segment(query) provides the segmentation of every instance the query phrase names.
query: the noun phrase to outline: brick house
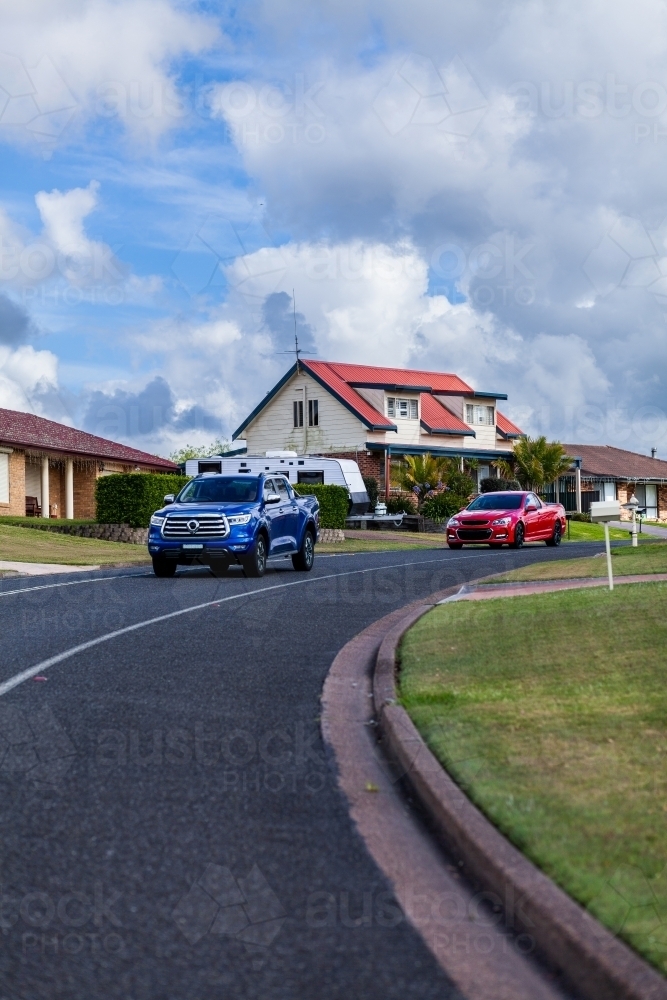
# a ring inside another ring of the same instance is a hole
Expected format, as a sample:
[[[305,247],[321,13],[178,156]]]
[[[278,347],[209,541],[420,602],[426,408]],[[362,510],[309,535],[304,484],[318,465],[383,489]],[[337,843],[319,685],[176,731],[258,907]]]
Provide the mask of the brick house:
[[[565,477],[560,481],[562,491],[568,478],[580,480],[581,509],[589,511],[591,501],[618,499],[622,504],[627,502],[632,495],[636,496],[641,506],[647,508],[647,518],[667,520],[667,461],[610,446],[563,444],[564,449],[575,461],[575,476]],[[629,519],[629,513],[623,510],[622,519]],[[561,492],[561,502],[565,496]]]
[[[231,436],[235,439],[244,434],[249,454],[262,454],[275,448],[305,454],[356,459],[363,474],[375,476],[385,493],[391,459],[423,453],[478,460],[477,476],[489,476],[493,460],[505,457],[513,450],[513,440],[524,433],[497,409],[497,401],[508,398],[502,393],[477,391],[454,374],[300,359],[267,394]]]
[[[118,472],[178,472],[178,467],[170,461],[29,413],[0,409],[0,515],[25,516],[28,511],[27,498],[35,498],[43,516],[89,519],[95,518],[95,485],[97,477]]]

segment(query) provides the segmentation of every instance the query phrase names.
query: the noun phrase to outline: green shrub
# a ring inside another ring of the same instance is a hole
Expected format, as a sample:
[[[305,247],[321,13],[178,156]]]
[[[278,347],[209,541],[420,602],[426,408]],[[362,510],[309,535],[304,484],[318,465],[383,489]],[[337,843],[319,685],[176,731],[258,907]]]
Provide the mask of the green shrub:
[[[570,515],[570,519],[574,521],[585,522],[591,522],[590,512],[571,512]]]
[[[363,476],[363,480],[370,502],[370,510],[373,511],[378,501],[378,482],[376,478],[371,476]]]
[[[427,498],[422,505],[421,513],[425,516],[436,521],[442,521],[446,520],[467,505],[468,501],[468,496],[464,496],[458,495],[450,491],[446,491]]]
[[[130,474],[114,474],[98,478],[96,485],[96,518],[98,523],[122,523],[135,527],[147,527],[152,514],[164,505],[164,496],[170,493],[177,494],[189,480],[189,477],[173,474],[132,473]]]
[[[386,501],[387,511],[388,514],[399,514],[397,513],[414,514],[417,512],[416,504],[410,497],[394,497]]]
[[[344,528],[349,506],[349,498],[347,490],[343,487],[335,485],[308,485],[304,484],[300,485],[293,484],[293,488],[298,495],[303,496],[312,495],[316,497],[320,505],[319,518],[320,528]]]
[[[521,490],[521,486],[517,480],[512,480],[501,478],[488,477],[481,479],[479,487],[481,493]]]
[[[477,492],[474,480],[468,475],[459,471],[455,471],[446,474],[443,478],[446,480],[446,484],[450,492],[460,497],[468,497]]]

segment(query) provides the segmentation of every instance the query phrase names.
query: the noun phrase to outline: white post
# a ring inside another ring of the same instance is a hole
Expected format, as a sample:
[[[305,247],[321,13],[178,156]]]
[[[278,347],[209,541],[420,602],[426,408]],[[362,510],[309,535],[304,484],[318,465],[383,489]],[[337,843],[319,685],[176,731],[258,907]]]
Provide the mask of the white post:
[[[604,521],[604,526],[605,542],[607,562],[609,588],[610,592],[614,590],[610,544],[609,527],[608,522]]]
[[[632,526],[631,530],[632,534],[632,547],[637,547],[638,545],[637,531],[636,514],[636,509],[632,509]]]
[[[73,476],[73,458],[66,458],[65,483],[65,515],[66,519],[74,519],[74,499]]]
[[[41,478],[41,504],[42,516],[47,518],[50,516],[49,505],[49,461],[48,457],[42,457]]]
[[[577,466],[575,471],[576,493],[576,509],[579,514],[582,510],[581,485],[581,469]]]

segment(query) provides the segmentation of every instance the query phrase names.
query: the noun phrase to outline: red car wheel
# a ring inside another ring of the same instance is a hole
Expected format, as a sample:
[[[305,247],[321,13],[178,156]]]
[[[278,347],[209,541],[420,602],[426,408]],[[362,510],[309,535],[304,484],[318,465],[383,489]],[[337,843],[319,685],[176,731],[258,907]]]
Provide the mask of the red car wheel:
[[[517,549],[523,546],[525,538],[525,531],[523,523],[519,521],[516,526],[514,532],[514,540],[510,543],[510,547]]]

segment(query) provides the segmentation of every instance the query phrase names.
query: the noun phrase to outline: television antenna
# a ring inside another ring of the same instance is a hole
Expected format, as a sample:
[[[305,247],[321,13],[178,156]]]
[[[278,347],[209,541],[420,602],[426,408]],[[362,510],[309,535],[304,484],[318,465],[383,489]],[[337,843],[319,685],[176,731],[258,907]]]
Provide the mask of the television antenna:
[[[310,356],[311,355],[316,354],[316,352],[305,351],[299,347],[297,330],[296,309],[295,292],[293,288],[293,310],[294,332],[294,349],[289,350],[276,353],[281,354],[295,355],[297,372],[299,371],[300,361],[300,357],[302,354]]]

